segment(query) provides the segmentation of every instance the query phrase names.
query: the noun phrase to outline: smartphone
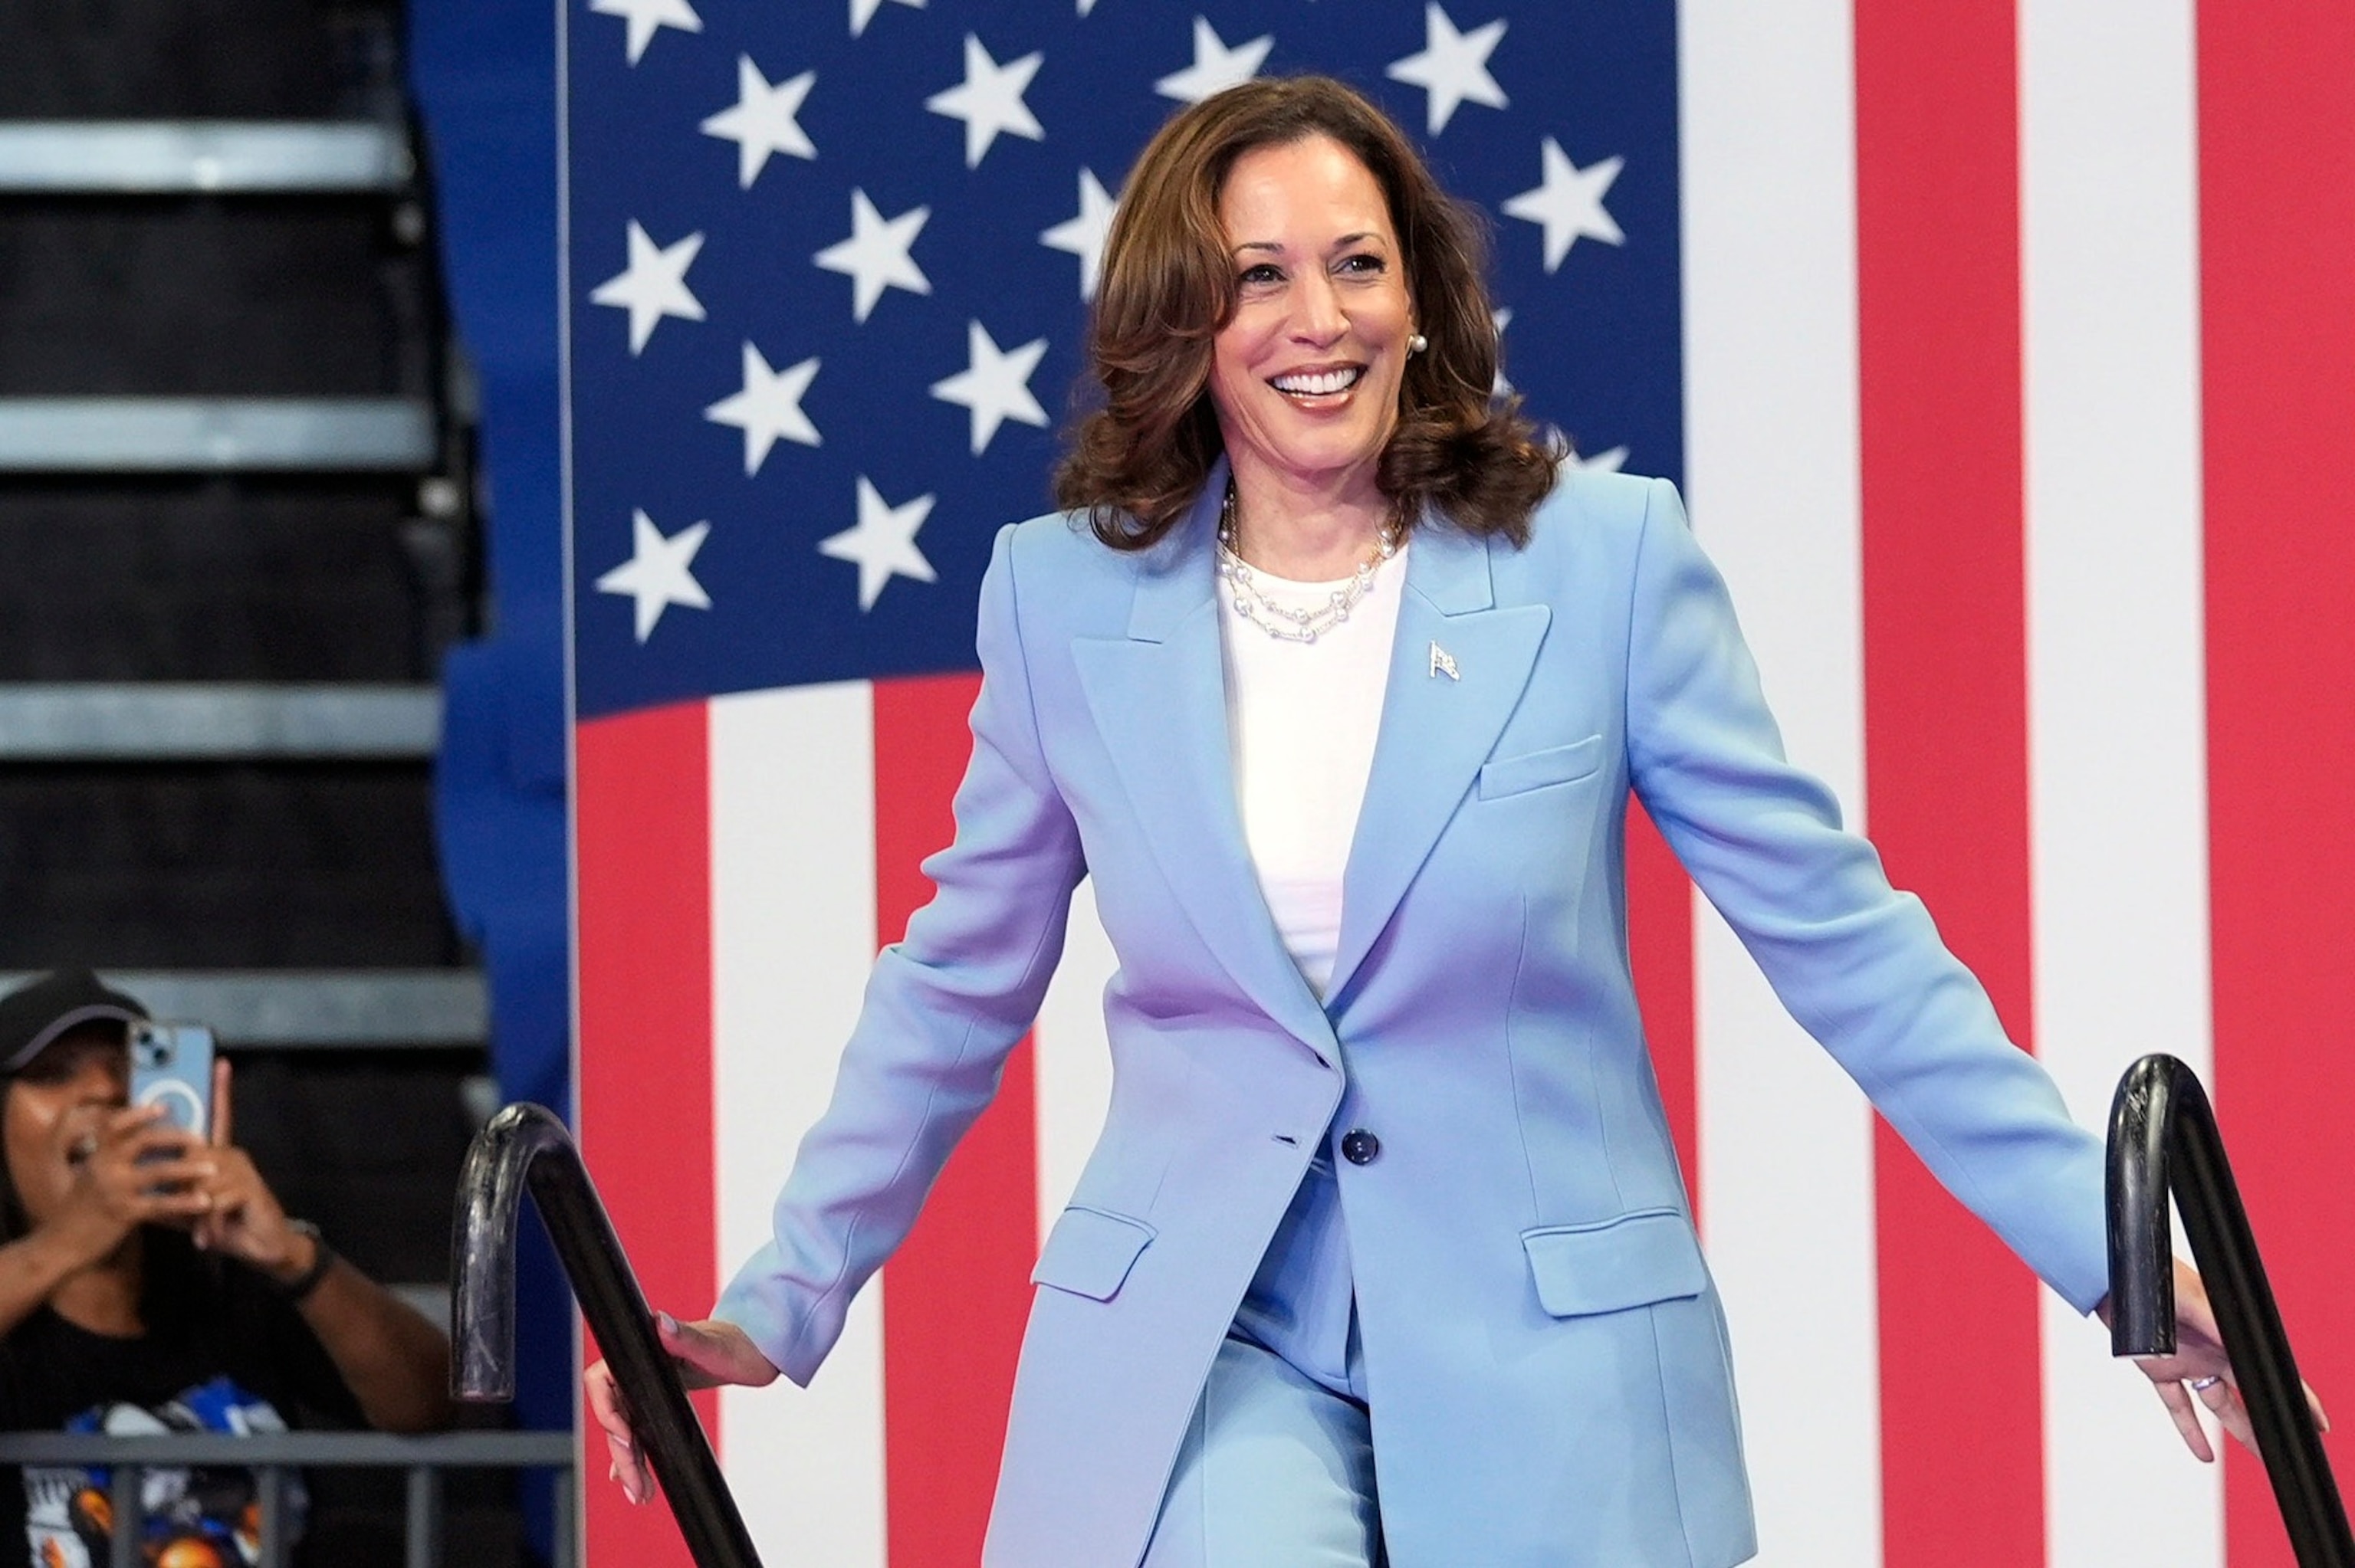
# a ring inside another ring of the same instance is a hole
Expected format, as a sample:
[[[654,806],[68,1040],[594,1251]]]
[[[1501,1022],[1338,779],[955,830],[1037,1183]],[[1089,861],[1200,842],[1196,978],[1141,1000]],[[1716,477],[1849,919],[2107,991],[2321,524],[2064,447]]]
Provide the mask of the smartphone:
[[[165,1124],[207,1138],[209,1134],[215,1041],[211,1029],[200,1024],[136,1021],[130,1025],[130,1099],[133,1107],[158,1104],[165,1108]]]

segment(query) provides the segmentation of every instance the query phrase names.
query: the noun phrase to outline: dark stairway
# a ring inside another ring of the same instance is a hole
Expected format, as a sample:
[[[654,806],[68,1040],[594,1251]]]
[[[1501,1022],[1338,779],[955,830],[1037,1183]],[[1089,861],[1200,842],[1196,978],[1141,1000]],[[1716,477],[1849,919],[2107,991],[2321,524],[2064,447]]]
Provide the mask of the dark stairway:
[[[496,1097],[484,1075],[484,988],[451,927],[436,876],[430,795],[442,651],[474,628],[479,592],[467,380],[450,341],[400,67],[398,0],[15,0],[0,9],[0,984],[53,964],[91,963],[163,1016],[212,1023],[237,1065],[236,1128],[282,1199],[363,1268],[429,1302],[446,1292],[451,1197],[468,1138]]]

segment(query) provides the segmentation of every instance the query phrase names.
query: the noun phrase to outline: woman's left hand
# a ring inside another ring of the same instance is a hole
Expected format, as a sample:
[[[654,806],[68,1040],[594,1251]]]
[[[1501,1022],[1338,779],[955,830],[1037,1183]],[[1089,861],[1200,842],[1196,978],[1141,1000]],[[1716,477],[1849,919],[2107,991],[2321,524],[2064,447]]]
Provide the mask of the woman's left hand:
[[[210,1146],[206,1151],[211,1172],[195,1183],[195,1190],[209,1200],[209,1206],[194,1226],[194,1240],[200,1248],[221,1253],[273,1277],[295,1278],[311,1267],[316,1241],[290,1225],[284,1210],[246,1152],[231,1144],[230,1072],[227,1060],[215,1060]]]
[[[2201,1277],[2190,1266],[2178,1258],[2173,1266],[2177,1349],[2172,1355],[2135,1358],[2137,1366],[2149,1378],[2190,1451],[2202,1462],[2214,1462],[2215,1451],[2194,1407],[2202,1404],[2221,1425],[2253,1454],[2256,1448],[2247,1408],[2237,1387]],[[2329,1422],[2311,1387],[2301,1386],[2318,1426],[2327,1432]],[[2098,1311],[2105,1325],[2111,1318],[2106,1300]]]

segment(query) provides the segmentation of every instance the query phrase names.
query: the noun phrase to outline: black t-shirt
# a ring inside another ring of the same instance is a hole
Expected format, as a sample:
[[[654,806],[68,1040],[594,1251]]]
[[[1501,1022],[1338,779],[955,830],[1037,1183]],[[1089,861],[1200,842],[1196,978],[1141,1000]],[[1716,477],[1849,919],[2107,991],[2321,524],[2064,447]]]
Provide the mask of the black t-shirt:
[[[357,1401],[299,1311],[256,1273],[228,1259],[199,1253],[179,1233],[150,1229],[144,1238],[144,1336],[124,1338],[91,1333],[42,1307],[0,1340],[0,1429],[55,1432],[104,1405],[163,1412],[213,1384],[200,1403],[217,1405],[230,1388],[236,1401],[261,1401],[291,1428],[354,1428],[364,1425]],[[0,1466],[0,1563],[30,1561],[24,1471]]]

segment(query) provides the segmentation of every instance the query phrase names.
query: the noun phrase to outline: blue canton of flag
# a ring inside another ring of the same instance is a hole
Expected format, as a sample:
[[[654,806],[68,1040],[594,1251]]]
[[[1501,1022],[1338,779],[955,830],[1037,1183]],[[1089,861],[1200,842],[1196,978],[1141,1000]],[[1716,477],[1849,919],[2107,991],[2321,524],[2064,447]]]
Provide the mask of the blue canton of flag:
[[[1173,5],[1152,0],[875,0],[757,5],[742,0],[583,0],[569,26],[569,392],[578,715],[582,717],[732,691],[971,667],[975,589],[997,525],[1047,509],[1058,428],[1068,416],[1102,242],[1125,172],[1154,129],[1180,105],[1260,73],[1325,71],[1367,90],[1420,139],[1444,185],[1493,218],[1496,299],[1511,386],[1571,435],[1587,461],[1678,477],[1681,448],[1673,8],[1623,0],[1573,7],[1514,0],[1268,0]]]

